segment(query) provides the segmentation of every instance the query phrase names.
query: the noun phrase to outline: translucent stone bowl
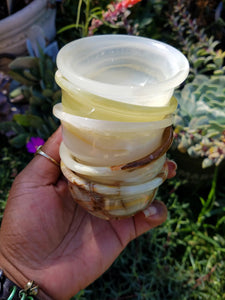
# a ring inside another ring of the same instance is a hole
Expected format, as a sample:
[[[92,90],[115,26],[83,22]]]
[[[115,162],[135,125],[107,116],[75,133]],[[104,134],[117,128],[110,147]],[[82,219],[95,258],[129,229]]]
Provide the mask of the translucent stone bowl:
[[[139,159],[152,152],[161,145],[165,128],[173,124],[173,115],[169,115],[163,120],[151,122],[118,122],[114,121],[98,120],[75,116],[64,111],[61,102],[60,104],[55,105],[53,111],[54,115],[61,120],[63,131],[63,140],[67,148],[71,151],[78,161],[95,166],[110,166],[124,164]]]
[[[165,129],[161,145],[153,152],[138,160],[124,164],[108,167],[98,167],[78,162],[70,151],[62,141],[60,148],[61,166],[63,174],[67,178],[72,197],[79,204],[92,214],[104,219],[110,219],[114,218],[119,219],[133,215],[147,207],[153,200],[156,194],[158,187],[164,182],[167,177],[168,171],[166,161],[166,153],[172,142],[173,131],[171,126]]]
[[[177,102],[173,95],[174,89],[180,85],[188,75],[189,65],[184,55],[176,49],[164,43],[147,38],[124,35],[102,35],[79,39],[64,46],[57,55],[57,65],[58,69],[54,78],[62,90],[62,103],[54,106],[54,115],[61,120],[63,131],[63,142],[60,147],[61,165],[62,172],[68,180],[69,187],[74,200],[94,215],[104,219],[128,217],[146,208],[154,198],[158,188],[167,177],[166,153],[172,142],[173,135],[172,126],[174,113],[177,107]]]
[[[57,58],[58,71],[56,73],[56,81],[61,87],[63,91],[62,103],[65,111],[80,115],[98,119],[118,120],[118,117],[129,120],[129,116],[135,114],[137,118],[139,113],[143,113],[146,108],[148,113],[148,119],[152,121],[150,107],[154,118],[154,113],[158,114],[158,119],[162,119],[164,115],[171,113],[171,108],[175,111],[176,107],[171,99],[175,87],[182,83],[187,76],[189,69],[188,61],[182,53],[176,49],[164,43],[151,39],[126,35],[103,35],[79,39],[68,44],[59,51]]]

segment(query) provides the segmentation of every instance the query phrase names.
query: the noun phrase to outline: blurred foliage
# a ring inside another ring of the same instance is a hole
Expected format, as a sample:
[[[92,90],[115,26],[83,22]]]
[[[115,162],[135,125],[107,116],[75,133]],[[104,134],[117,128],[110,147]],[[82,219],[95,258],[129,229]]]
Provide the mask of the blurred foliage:
[[[175,3],[171,12],[170,13],[168,21],[169,28],[173,31],[170,39],[172,43],[182,51],[187,57],[189,61],[190,65],[190,71],[189,80],[193,79],[195,75],[199,74],[216,75],[223,75],[225,72],[224,61],[225,53],[222,49],[222,43],[216,40],[213,35],[211,36],[207,36],[205,28],[199,26],[197,20],[192,18],[192,16],[189,12],[187,2],[191,2],[186,0],[179,0],[175,2]]]
[[[183,153],[187,152],[192,157],[203,157],[202,166],[203,168],[212,166],[213,164],[218,165],[225,159],[225,76],[216,76],[208,77],[204,75],[197,75],[193,81],[186,84],[182,90],[176,92],[175,95],[178,100],[179,106],[174,124],[175,126],[175,133],[174,146]]]
[[[225,50],[225,33],[224,28],[225,10],[224,5],[225,5],[223,0],[168,0],[168,17],[172,23],[177,20],[181,31],[183,30],[182,25],[186,23],[193,22],[196,24],[190,24],[195,31],[186,32],[187,36],[190,34],[192,36],[198,34],[199,28],[204,30],[208,37],[213,36],[215,39],[220,41],[223,49]]]
[[[10,120],[12,116],[11,107],[7,100],[8,100],[7,95],[8,91],[8,87],[11,79],[8,75],[2,72],[0,72],[0,122]]]
[[[7,144],[7,140],[4,136],[0,135],[0,142],[1,146],[0,157],[0,223],[2,222],[1,221],[9,191],[12,184],[14,180],[17,175],[27,164],[30,160],[31,159],[30,154],[26,152],[21,149],[16,149],[13,147]]]
[[[114,32],[119,33],[120,29],[123,28],[125,29],[129,27],[128,23],[129,21],[127,19],[130,13],[128,9],[118,10],[118,2],[107,3],[107,2],[101,1],[79,0],[76,4],[76,14],[71,14],[70,18],[71,22],[69,24],[67,20],[67,25],[62,26],[58,32],[59,35],[69,30],[72,30],[73,36],[83,37],[94,34],[89,32],[95,32],[100,25],[102,30],[98,31],[99,34],[108,33],[112,33]],[[63,8],[70,6],[71,8],[71,2],[68,0],[63,2]],[[108,18],[103,17],[107,14]]]
[[[167,220],[163,225],[150,231],[136,240],[130,243],[108,271],[94,283],[78,294],[72,299],[115,299],[120,300],[131,299],[160,300],[164,299],[169,300],[207,300],[211,299],[222,300],[225,296],[224,250],[225,243],[224,235],[225,231],[224,207],[225,201],[224,195],[225,191],[222,184],[219,189],[217,185],[217,170],[213,179],[211,188],[196,191],[184,182],[173,179],[164,184],[159,190],[157,198],[165,202],[169,212]]]
[[[172,6],[169,13],[168,26],[172,31],[171,40],[188,58],[190,65],[190,72],[186,81],[176,93],[179,104],[175,121],[175,138],[173,148],[194,158],[202,158],[202,167],[205,168],[220,164],[225,159],[225,134],[224,103],[225,97],[224,82],[225,67],[224,62],[225,54],[222,41],[217,41],[204,24],[211,18],[211,24],[213,19],[222,17],[222,10],[221,1],[201,1],[179,0],[170,2]],[[219,28],[223,35],[223,29]]]
[[[34,57],[20,57],[16,59],[9,65],[10,71],[9,76],[21,84],[10,93],[10,99],[14,104],[18,99],[27,103],[27,108],[24,113],[20,113],[14,114],[12,121],[4,122],[0,123],[0,131],[6,133],[11,132],[9,143],[17,148],[23,147],[32,136],[38,136],[45,140],[55,131],[59,124],[58,120],[52,115],[52,111],[53,105],[60,101],[61,97],[61,92],[54,79],[56,68],[55,64],[50,57],[40,51],[40,58]]]
[[[155,0],[143,0],[138,3],[130,5],[123,9],[119,10],[118,5],[121,1],[116,1],[112,2],[95,0],[96,1],[83,0],[76,2],[68,0],[64,0],[61,5],[57,20],[58,32],[58,38],[62,43],[66,43],[74,39],[89,35],[94,33],[97,34],[112,34],[125,33],[146,36],[156,39],[163,35],[163,25],[167,17],[163,13],[167,1]]]

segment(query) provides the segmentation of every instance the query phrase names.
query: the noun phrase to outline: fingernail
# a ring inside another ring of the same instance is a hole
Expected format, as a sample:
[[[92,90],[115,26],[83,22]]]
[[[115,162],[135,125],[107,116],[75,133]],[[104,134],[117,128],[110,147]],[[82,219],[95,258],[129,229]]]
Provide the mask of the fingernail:
[[[168,178],[171,178],[175,176],[176,174],[177,166],[176,162],[172,161],[173,160],[168,160],[167,164],[168,168]]]
[[[177,167],[177,163],[176,162],[172,160],[173,167],[172,168],[176,173]]]
[[[151,216],[156,215],[158,211],[156,206],[154,204],[150,205],[147,209],[146,208],[143,212],[146,218],[150,217]]]

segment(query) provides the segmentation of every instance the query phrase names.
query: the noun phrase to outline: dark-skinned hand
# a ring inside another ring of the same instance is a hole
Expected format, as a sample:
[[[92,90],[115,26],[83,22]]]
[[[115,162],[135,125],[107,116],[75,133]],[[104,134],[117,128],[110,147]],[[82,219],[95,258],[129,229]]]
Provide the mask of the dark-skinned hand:
[[[38,299],[44,299],[68,300],[82,289],[86,287],[106,271],[130,241],[136,238],[145,232],[163,223],[167,216],[167,210],[164,204],[156,200],[146,210],[126,219],[105,221],[93,216],[85,211],[79,206],[72,199],[67,187],[67,183],[62,175],[59,167],[41,155],[37,155],[16,178],[12,186],[7,203],[0,231],[0,266],[4,271],[5,275],[22,288],[30,280],[34,280],[39,286]],[[59,147],[61,140],[61,127],[49,139],[43,147],[43,151],[60,162]],[[169,178],[174,176],[176,167],[173,162],[168,161]]]

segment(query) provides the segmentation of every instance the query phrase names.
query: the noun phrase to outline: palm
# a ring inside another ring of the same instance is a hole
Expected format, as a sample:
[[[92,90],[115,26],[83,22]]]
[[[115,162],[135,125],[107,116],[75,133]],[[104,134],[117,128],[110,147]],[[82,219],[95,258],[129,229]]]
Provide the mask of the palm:
[[[20,274],[27,279],[33,279],[48,296],[40,299],[68,299],[99,277],[112,263],[129,241],[148,230],[162,223],[166,218],[166,209],[164,205],[157,203],[157,213],[150,218],[146,218],[142,212],[133,217],[122,220],[105,221],[92,216],[75,203],[70,196],[67,184],[61,176],[59,168],[42,156],[37,156],[16,179],[11,190],[4,215],[0,233],[0,261],[6,269],[13,270]],[[46,144],[47,153],[59,160],[58,147],[61,140],[61,134],[58,130]]]
[[[129,241],[135,237],[135,229],[132,217],[126,220],[108,222],[94,217],[87,213],[71,199],[64,181],[60,180],[56,186],[50,185],[37,187],[36,183],[31,182],[27,183],[15,182],[13,189],[13,193],[14,197],[10,198],[8,204],[4,220],[4,226],[10,226],[10,231],[14,233],[13,237],[9,242],[7,249],[10,253],[16,246],[19,250],[14,255],[16,264],[26,265],[31,277],[39,278],[38,282],[43,282],[43,284],[54,291],[54,299],[68,299],[74,295],[80,288],[83,288],[94,280],[108,268]],[[25,196],[22,201],[17,201],[17,197],[22,194]],[[71,288],[76,281],[76,289]],[[29,222],[25,216],[30,216]],[[13,211],[17,211],[16,217]],[[12,204],[14,209],[9,208]]]

